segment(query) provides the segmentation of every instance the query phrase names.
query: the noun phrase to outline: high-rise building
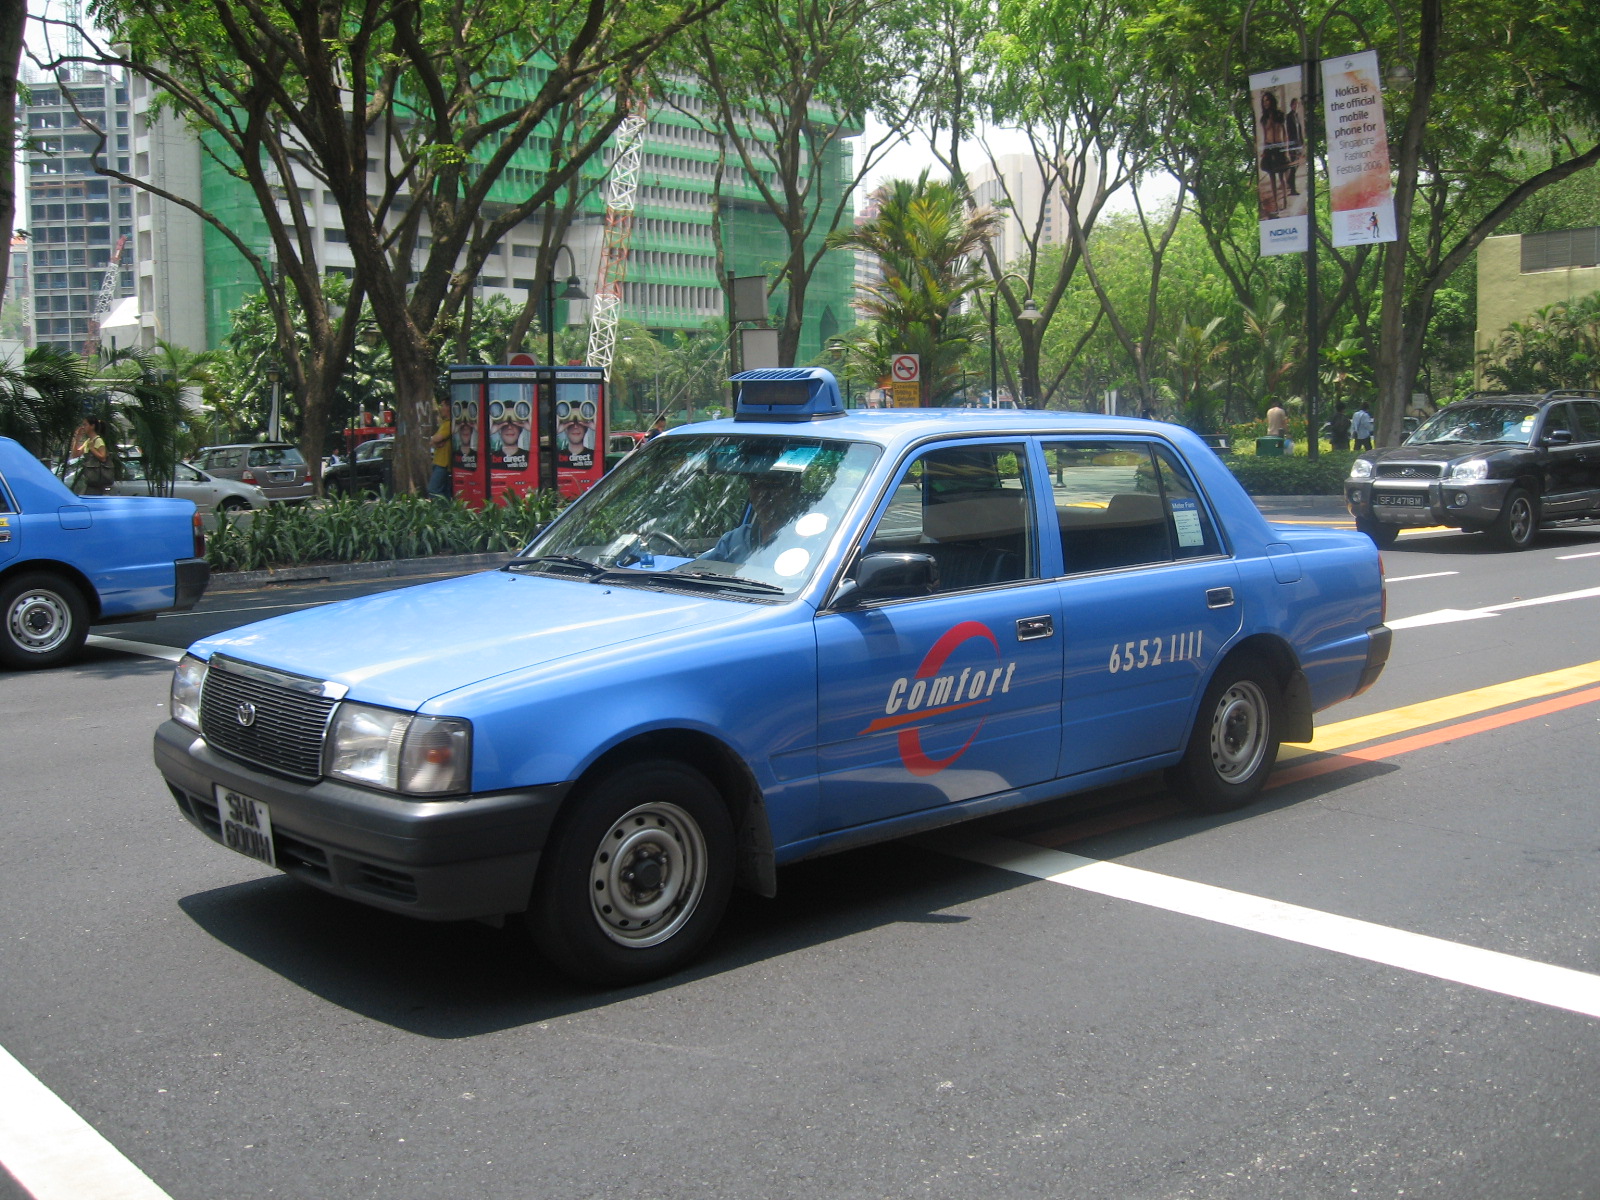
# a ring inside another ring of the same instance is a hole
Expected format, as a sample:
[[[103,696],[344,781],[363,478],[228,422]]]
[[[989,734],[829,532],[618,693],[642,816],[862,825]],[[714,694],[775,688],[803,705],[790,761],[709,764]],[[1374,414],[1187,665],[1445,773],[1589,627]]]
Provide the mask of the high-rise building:
[[[68,78],[30,78],[28,99],[19,105],[19,121],[29,141],[23,155],[26,182],[18,225],[27,229],[28,301],[31,312],[31,344],[78,352],[91,337],[96,305],[116,246],[125,246],[119,267],[112,279],[112,299],[131,294],[135,283],[127,243],[132,234],[132,189],[95,172],[93,154],[100,140],[90,125],[106,131],[105,159],[126,172],[130,164],[128,125],[129,107],[127,84],[119,73],[85,68]]]
[[[1008,214],[999,236],[996,251],[1002,265],[1008,266],[1025,257],[1027,252],[1024,229],[1031,233],[1037,228],[1040,247],[1064,245],[1070,240],[1070,234],[1065,195],[1059,183],[1047,190],[1038,162],[1032,155],[1019,153],[998,156],[993,163],[986,162],[969,173],[968,182],[975,202],[979,207],[996,206]]]
[[[697,98],[687,88],[651,112],[641,154],[641,169],[620,317],[668,337],[724,315],[724,303],[712,234],[717,139]],[[220,345],[231,327],[231,314],[260,284],[224,234],[177,207],[142,192],[137,204],[135,257],[144,341],[158,336],[197,348]],[[148,121],[149,97],[137,79],[132,90],[135,173],[177,194],[193,195],[264,256],[270,243],[255,196],[208,154],[186,128],[168,114]],[[721,189],[721,213],[727,249],[726,269],[735,276],[768,273],[788,255],[785,234],[730,151]],[[855,322],[850,303],[854,257],[844,250],[827,253],[812,279],[799,355],[803,363],[821,352],[827,340]],[[503,295],[520,305],[528,295],[542,231],[539,213],[505,235],[479,274],[477,296]],[[578,273],[590,291],[598,273],[603,236],[605,160],[596,159],[583,172],[589,190],[565,239]],[[354,269],[334,197],[307,175],[294,182],[314,223],[314,242],[323,271]],[[542,179],[550,143],[536,136],[516,155],[489,196],[489,205],[513,205]],[[850,150],[836,139],[827,153],[819,204],[831,211],[851,181]],[[557,319],[582,320],[586,306],[558,306]],[[384,148],[373,139],[368,170],[376,171]],[[535,69],[516,85],[535,90],[543,80]],[[424,220],[417,250],[427,252],[429,231]]]

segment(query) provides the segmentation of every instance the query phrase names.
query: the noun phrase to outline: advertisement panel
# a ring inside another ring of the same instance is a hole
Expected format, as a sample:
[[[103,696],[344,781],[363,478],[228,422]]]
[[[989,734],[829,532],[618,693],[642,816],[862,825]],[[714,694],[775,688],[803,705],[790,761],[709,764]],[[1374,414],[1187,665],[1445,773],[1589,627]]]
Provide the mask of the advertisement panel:
[[[1295,66],[1250,75],[1249,81],[1255,131],[1260,240],[1260,253],[1264,256],[1305,252],[1311,235],[1308,207],[1310,161],[1306,153],[1306,126],[1303,99],[1303,68]]]
[[[1382,96],[1376,51],[1367,51],[1325,60],[1321,63],[1332,237],[1335,247],[1392,241],[1396,239],[1393,197]]]

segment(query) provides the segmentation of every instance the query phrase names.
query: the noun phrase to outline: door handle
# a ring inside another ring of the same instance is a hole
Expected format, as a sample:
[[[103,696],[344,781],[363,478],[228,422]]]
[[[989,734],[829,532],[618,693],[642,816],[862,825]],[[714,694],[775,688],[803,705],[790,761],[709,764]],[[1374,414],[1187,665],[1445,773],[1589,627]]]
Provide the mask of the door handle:
[[[1016,633],[1018,641],[1025,641],[1051,637],[1054,632],[1053,617],[1048,615],[1016,619]]]
[[[1220,587],[1206,590],[1206,601],[1208,609],[1219,609],[1233,606],[1235,601],[1233,589],[1229,587]]]

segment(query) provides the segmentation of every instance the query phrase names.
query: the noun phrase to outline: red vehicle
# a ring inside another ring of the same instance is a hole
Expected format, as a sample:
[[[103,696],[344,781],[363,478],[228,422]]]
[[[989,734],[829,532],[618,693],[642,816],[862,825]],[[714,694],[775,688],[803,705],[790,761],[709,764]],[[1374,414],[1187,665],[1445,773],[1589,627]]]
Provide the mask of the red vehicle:
[[[458,365],[450,368],[454,495],[475,508],[503,501],[503,496],[538,490],[552,478],[563,497],[573,498],[590,488],[604,473],[606,437],[603,369],[583,366],[500,366]]]

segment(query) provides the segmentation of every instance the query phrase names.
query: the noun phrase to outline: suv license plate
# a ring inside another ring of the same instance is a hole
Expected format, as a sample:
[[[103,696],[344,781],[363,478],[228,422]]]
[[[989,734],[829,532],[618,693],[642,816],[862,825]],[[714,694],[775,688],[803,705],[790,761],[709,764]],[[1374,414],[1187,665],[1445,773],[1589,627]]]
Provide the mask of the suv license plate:
[[[1374,504],[1410,507],[1422,507],[1426,504],[1424,497],[1417,495],[1380,493],[1374,496]]]
[[[222,828],[222,841],[230,848],[270,866],[276,866],[270,812],[265,803],[217,785],[215,791]]]

